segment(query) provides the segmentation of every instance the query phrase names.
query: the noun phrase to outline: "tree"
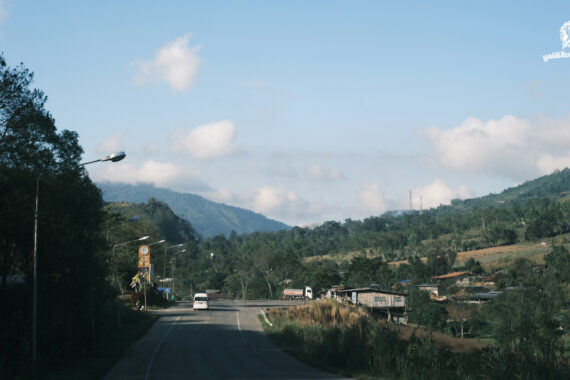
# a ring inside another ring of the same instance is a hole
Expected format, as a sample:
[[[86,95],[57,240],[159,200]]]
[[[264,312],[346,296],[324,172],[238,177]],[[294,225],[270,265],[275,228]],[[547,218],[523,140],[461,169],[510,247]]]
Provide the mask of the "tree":
[[[23,274],[32,285],[33,261],[34,200],[36,195],[36,184],[39,180],[38,248],[39,338],[40,357],[49,360],[64,356],[80,347],[89,347],[94,336],[91,328],[94,305],[91,301],[94,290],[104,290],[105,267],[98,247],[105,247],[98,230],[102,219],[102,200],[100,192],[88,178],[84,169],[77,167],[83,152],[75,132],[67,131],[57,132],[54,120],[44,106],[47,98],[40,90],[32,89],[33,74],[21,64],[12,69],[7,65],[4,57],[0,55],[0,225],[0,246],[3,281],[0,291],[0,305],[3,310],[11,310],[11,305],[18,305],[15,312],[0,315],[3,330],[19,340],[28,340],[31,323],[31,291],[25,294],[25,302],[19,301],[20,295],[7,291],[5,279],[8,275]],[[0,352],[22,357],[28,356],[30,351],[19,351],[16,347],[31,347],[30,342],[13,344],[10,339],[0,336]],[[53,341],[61,342],[54,346]]]

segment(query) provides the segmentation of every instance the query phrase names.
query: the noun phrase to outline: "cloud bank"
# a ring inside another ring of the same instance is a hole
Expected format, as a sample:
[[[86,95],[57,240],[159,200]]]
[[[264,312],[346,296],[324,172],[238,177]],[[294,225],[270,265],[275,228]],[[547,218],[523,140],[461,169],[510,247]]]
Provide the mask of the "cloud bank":
[[[200,172],[192,168],[179,166],[171,163],[152,160],[148,160],[137,166],[126,162],[124,163],[94,167],[89,170],[95,182],[107,182],[134,184],[141,183],[148,183],[160,187],[177,188],[186,191],[200,191],[209,190],[209,188],[200,178]]]
[[[473,197],[471,190],[467,186],[463,185],[460,186],[456,189],[451,189],[440,179],[435,179],[433,183],[423,186],[417,187],[412,190],[412,209],[418,210],[421,208],[425,209],[434,208],[443,205],[449,205],[453,199],[467,199]],[[409,204],[401,204],[403,210],[409,208]]]
[[[526,179],[536,176],[550,173],[556,169],[562,169],[570,165],[568,158],[570,154],[570,118],[560,119],[554,119],[539,117],[531,121],[511,115],[507,115],[498,120],[483,121],[475,118],[468,118],[459,125],[447,130],[431,128],[426,131],[427,138],[435,154],[435,162],[440,166],[464,172],[477,173],[491,173],[521,179]]]

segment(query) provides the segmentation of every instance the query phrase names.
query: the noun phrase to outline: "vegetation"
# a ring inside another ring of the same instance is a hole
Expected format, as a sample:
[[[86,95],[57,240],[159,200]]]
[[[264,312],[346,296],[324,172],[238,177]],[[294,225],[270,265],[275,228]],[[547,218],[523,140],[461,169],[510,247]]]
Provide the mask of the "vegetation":
[[[0,332],[0,374],[10,378],[29,378],[32,374],[31,358],[33,349],[32,328],[32,302],[34,271],[34,216],[36,195],[38,200],[37,279],[38,312],[37,316],[39,373],[59,373],[62,367],[77,366],[82,372],[81,378],[100,375],[116,360],[129,341],[140,334],[154,320],[151,316],[133,311],[128,303],[115,302],[117,294],[122,292],[137,272],[136,246],[121,246],[113,256],[115,245],[148,235],[158,240],[161,227],[144,220],[128,223],[126,218],[105,210],[100,191],[91,181],[80,164],[82,151],[76,132],[56,130],[54,119],[44,107],[47,98],[40,90],[32,89],[33,74],[21,64],[11,69],[0,55],[0,226],[0,322],[3,328]],[[116,315],[122,319],[122,326],[118,328]]]
[[[264,325],[265,331],[274,342],[294,356],[317,367],[349,376],[368,379],[373,378],[384,379],[388,378],[401,379],[455,379],[459,378],[472,379],[510,379],[514,378],[527,379],[555,379],[568,378],[570,370],[567,364],[553,357],[544,358],[541,354],[528,356],[523,352],[511,351],[503,344],[481,350],[454,352],[440,346],[438,339],[431,335],[420,337],[413,334],[407,339],[402,339],[397,326],[376,320],[362,309],[340,304],[335,301],[320,301],[307,305],[281,310],[273,310],[268,314],[273,326]]]

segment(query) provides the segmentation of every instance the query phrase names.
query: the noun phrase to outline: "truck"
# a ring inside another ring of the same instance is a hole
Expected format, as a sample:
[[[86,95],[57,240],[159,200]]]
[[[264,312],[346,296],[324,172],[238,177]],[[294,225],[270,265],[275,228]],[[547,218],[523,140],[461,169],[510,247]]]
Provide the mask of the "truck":
[[[284,289],[281,298],[282,300],[301,299],[313,299],[313,292],[311,287],[307,286],[306,285],[304,289],[295,289],[287,288],[289,289]]]

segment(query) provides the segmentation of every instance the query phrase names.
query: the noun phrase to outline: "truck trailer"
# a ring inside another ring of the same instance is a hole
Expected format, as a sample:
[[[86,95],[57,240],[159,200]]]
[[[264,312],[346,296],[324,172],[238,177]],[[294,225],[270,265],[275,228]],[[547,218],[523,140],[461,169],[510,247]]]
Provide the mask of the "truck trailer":
[[[313,295],[312,288],[306,285],[304,289],[284,289],[282,294],[281,299],[285,300],[298,299],[313,299]]]

